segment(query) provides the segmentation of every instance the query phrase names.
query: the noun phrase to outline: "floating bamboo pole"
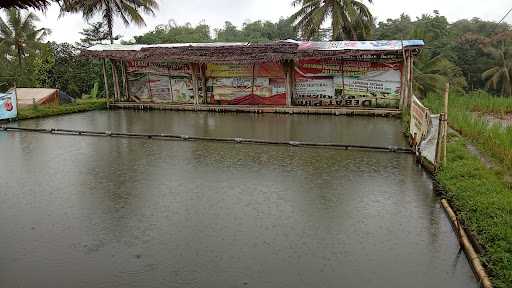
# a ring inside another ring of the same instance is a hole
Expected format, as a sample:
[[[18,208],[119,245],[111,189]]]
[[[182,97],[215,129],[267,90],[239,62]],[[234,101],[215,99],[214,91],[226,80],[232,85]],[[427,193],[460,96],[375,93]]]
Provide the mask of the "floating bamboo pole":
[[[442,205],[449,217],[452,223],[454,229],[458,236],[461,246],[464,250],[473,270],[477,277],[480,283],[483,288],[492,288],[492,284],[480,260],[479,256],[476,252],[471,243],[468,236],[464,230],[454,212],[445,198],[441,200]]]

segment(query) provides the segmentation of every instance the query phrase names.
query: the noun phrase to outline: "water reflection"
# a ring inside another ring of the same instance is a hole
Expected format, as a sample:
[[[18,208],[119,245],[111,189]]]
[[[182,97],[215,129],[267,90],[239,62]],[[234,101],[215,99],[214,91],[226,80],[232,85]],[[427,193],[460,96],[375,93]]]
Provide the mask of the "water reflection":
[[[30,134],[0,133],[1,166],[0,172],[0,235],[0,248],[4,252],[0,260],[0,287],[41,287],[41,283],[56,287],[340,287],[478,287],[465,258],[457,258],[458,244],[449,224],[431,191],[432,182],[410,156],[385,153],[260,145],[103,138]],[[162,132],[226,137],[269,138],[281,140],[319,140],[330,142],[351,140],[363,144],[403,144],[400,135],[386,135],[400,130],[400,122],[390,119],[357,118],[274,115],[186,113],[144,113],[117,111],[113,113],[97,112],[19,123],[24,126],[33,126],[140,132]],[[374,140],[376,131],[385,135],[380,139]]]

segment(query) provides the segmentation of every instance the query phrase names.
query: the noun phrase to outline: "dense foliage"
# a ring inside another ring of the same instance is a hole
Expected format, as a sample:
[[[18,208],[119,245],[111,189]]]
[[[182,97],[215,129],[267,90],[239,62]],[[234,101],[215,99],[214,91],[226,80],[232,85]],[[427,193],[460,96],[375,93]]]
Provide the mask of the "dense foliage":
[[[451,139],[448,145],[448,161],[438,174],[438,178],[441,184],[446,187],[447,197],[454,205],[465,226],[475,233],[478,240],[484,248],[482,260],[488,268],[494,287],[501,288],[511,287],[512,279],[512,191],[495,172],[483,165],[478,157],[473,155],[468,151],[462,138],[456,137]]]
[[[265,21],[246,22],[239,28],[227,20],[222,28],[212,29],[206,22],[195,26],[190,24],[180,25],[171,20],[168,24],[158,26],[151,31],[124,43],[149,44],[199,42],[253,42],[258,43],[286,39],[298,39],[327,40],[331,38],[337,39],[424,39],[427,45],[421,55],[415,59],[415,76],[414,88],[417,95],[423,98],[429,94],[439,94],[446,81],[450,82],[452,89],[463,94],[468,91],[485,90],[498,96],[512,96],[512,28],[509,24],[482,20],[477,18],[466,19],[451,23],[437,11],[414,19],[404,14],[397,18],[378,22],[352,22],[336,23],[330,28],[313,27],[308,33],[301,24],[310,22],[299,13],[275,22]],[[76,97],[89,93],[96,83],[103,92],[99,63],[82,60],[76,56],[80,48],[86,48],[96,44],[119,39],[121,36],[114,36],[108,21],[92,23],[82,33],[83,39],[74,45],[66,44],[43,43],[43,38],[49,30],[37,27],[37,18],[27,12],[21,12],[14,10],[5,10],[5,17],[0,23],[0,65],[7,68],[0,71],[0,76],[4,79],[17,79],[18,85],[40,87],[46,86],[60,88]],[[331,7],[318,8],[318,1],[295,1],[295,5],[310,5],[310,8],[333,10],[318,18],[324,22],[329,14],[350,2],[342,1],[334,1]],[[109,7],[88,7],[84,4],[95,1],[83,1],[82,10],[75,10],[86,16],[105,12]],[[22,25],[23,29],[13,28],[12,23],[20,23],[16,17],[26,21],[28,25]],[[129,15],[113,13],[113,16],[125,17],[127,21],[131,21]],[[150,11],[154,1],[146,1]],[[359,5],[360,1],[351,1],[352,5]],[[146,11],[141,5],[139,10]],[[16,43],[23,44],[16,47]]]

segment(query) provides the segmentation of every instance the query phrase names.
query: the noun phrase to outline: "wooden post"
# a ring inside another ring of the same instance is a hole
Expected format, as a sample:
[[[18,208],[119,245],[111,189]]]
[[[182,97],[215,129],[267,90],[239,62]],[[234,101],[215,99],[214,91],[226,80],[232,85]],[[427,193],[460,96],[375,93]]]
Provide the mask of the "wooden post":
[[[116,65],[115,66],[116,61],[114,60],[111,61],[112,67],[112,71],[114,91],[114,101],[118,101],[120,97],[120,91],[118,75]]]
[[[448,113],[449,97],[449,93],[450,85],[448,81],[446,84],[444,98],[444,124],[443,147],[443,161],[446,162],[447,160],[447,145],[448,125]]]
[[[413,85],[414,79],[414,59],[411,51],[409,56],[410,60],[410,66],[409,83],[409,87],[411,96],[410,97],[408,106],[411,107],[412,99],[413,94],[414,96],[414,83]]]
[[[106,69],[106,59],[103,59],[103,63],[102,68],[104,77],[105,95],[105,96],[107,100],[107,106],[110,102],[109,90],[108,79]]]
[[[286,75],[286,86],[287,94],[286,105],[288,106],[292,106],[292,99],[294,95],[294,60],[290,60],[285,62],[284,63]]]
[[[446,83],[443,105],[443,111],[440,115],[438,133],[438,139],[436,147],[436,164],[437,168],[441,167],[442,163],[447,160],[447,145],[448,123],[448,107],[449,83]]]
[[[194,105],[198,105],[199,103],[199,95],[198,86],[197,71],[197,67],[195,63],[191,63],[192,73],[193,90],[194,94]]]
[[[207,80],[206,71],[206,64],[200,64],[201,75],[203,96],[203,104],[208,104]]]
[[[128,82],[126,68],[126,62],[124,61],[121,62],[122,66],[122,77],[124,90],[125,96],[124,94],[124,99],[126,102],[129,98],[129,95]]]

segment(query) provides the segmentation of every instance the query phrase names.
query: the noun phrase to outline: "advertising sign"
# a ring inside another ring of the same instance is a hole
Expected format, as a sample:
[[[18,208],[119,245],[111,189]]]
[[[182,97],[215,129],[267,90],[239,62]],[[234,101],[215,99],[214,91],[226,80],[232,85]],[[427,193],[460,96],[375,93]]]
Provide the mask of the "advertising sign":
[[[329,59],[324,60],[320,59],[304,59],[299,61],[296,67],[296,77],[303,80],[297,82],[297,90],[303,90],[304,79],[332,79],[333,83],[334,94],[331,98],[332,91],[327,94],[320,94],[315,100],[310,96],[306,101],[301,94],[312,95],[316,95],[312,93],[297,92],[298,96],[294,104],[305,106],[349,106],[356,107],[395,106],[399,104],[401,85],[401,64],[396,62],[387,63]]]
[[[333,78],[296,78],[296,96],[294,99],[294,104],[302,106],[322,106],[326,102],[332,102],[335,98],[335,90]]]
[[[323,76],[359,76],[364,75],[370,71],[381,71],[396,70],[400,72],[401,64],[397,62],[393,63],[366,62],[364,61],[353,61],[339,60],[303,59],[298,62],[296,69],[297,74],[304,77]]]
[[[208,64],[207,69],[207,77],[218,78],[249,77],[253,77],[253,71],[254,73],[254,77],[281,78],[284,77],[284,71],[282,65],[278,63],[266,63],[262,64],[254,64],[256,65],[248,64]]]
[[[171,80],[172,97],[172,101],[178,103],[190,103],[188,104],[194,103],[194,90],[192,81],[190,77],[172,77]]]
[[[171,85],[170,80],[168,75],[160,75],[151,73],[150,75],[149,73],[149,83],[150,93],[153,99],[155,99],[163,101],[170,101],[172,96],[171,91]]]
[[[321,42],[301,42],[299,46],[299,50],[322,50],[326,51],[333,50],[363,50],[392,51],[396,51],[401,50],[405,47],[416,46],[423,46],[424,42],[421,40],[382,40],[378,41],[343,41]]]
[[[192,75],[192,70],[189,64],[175,63],[171,63],[167,62],[157,63],[136,60],[132,61],[127,61],[127,73],[151,73],[172,75],[179,76]]]
[[[14,89],[12,90],[11,90],[6,93],[0,93],[0,120],[11,119],[15,118],[17,117],[16,90]]]
[[[233,100],[239,97],[245,96],[253,94],[257,96],[266,97],[271,96],[272,92],[272,88],[270,86],[270,82],[268,78],[254,78],[254,90],[252,86],[253,82],[253,78],[218,78],[210,80],[213,87],[213,94],[215,100]]]
[[[400,90],[401,86],[400,77],[400,71],[394,70],[386,70],[384,71],[370,71],[365,74],[367,75],[353,76],[346,76],[342,77],[338,76],[334,78],[337,94],[348,96],[359,96],[382,97],[400,97]]]
[[[149,78],[148,74],[140,74],[130,73],[128,76],[128,80],[129,94],[131,97],[135,97],[140,99],[143,100],[147,100],[151,99],[149,86],[147,85],[148,79]]]

